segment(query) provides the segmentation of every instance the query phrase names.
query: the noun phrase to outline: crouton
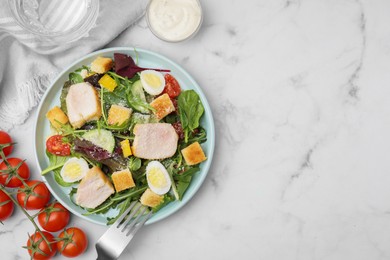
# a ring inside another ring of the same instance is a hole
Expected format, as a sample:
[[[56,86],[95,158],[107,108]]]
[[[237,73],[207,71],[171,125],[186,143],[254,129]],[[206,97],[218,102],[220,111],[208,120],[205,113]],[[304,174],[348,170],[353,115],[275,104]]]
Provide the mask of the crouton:
[[[181,152],[185,160],[188,165],[195,165],[206,160],[207,158],[204,153],[202,148],[198,142],[196,142],[192,144],[181,150]]]
[[[150,104],[155,110],[154,113],[157,119],[160,120],[175,110],[174,104],[172,102],[168,94],[165,93],[152,101]]]
[[[71,86],[68,93],[66,97],[66,102],[68,113],[69,121],[74,128],[76,129],[81,127],[87,122],[99,119],[102,115],[100,101],[98,94],[95,88],[89,83],[83,82]]]
[[[116,191],[119,192],[129,188],[135,187],[135,184],[130,171],[128,170],[130,169],[124,169],[126,170],[118,171],[114,172],[111,176]]]
[[[93,71],[100,74],[105,73],[111,69],[113,64],[113,62],[111,58],[104,57],[98,56],[91,64],[91,71]]]
[[[56,106],[47,112],[46,116],[51,123],[53,127],[57,129],[58,131],[61,127],[61,124],[65,125],[66,124],[70,121],[69,120],[65,113],[57,106]]]
[[[122,125],[125,121],[129,119],[132,113],[132,109],[117,105],[112,105],[109,110],[108,112],[108,116],[107,120],[109,125]]]
[[[149,189],[147,189],[142,195],[140,199],[141,204],[151,207],[155,207],[161,204],[163,200],[163,196],[159,195],[155,193]]]

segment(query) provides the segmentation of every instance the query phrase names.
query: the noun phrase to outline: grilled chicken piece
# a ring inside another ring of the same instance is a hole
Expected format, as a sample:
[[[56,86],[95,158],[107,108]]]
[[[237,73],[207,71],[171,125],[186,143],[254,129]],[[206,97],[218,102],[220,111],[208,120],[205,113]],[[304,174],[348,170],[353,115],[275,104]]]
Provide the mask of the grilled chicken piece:
[[[89,83],[83,82],[71,86],[68,93],[66,97],[66,103],[68,115],[69,120],[71,125],[76,129],[82,127],[86,122],[94,120],[98,120],[102,115],[100,102],[98,94],[95,88]]]
[[[114,188],[108,177],[103,173],[99,167],[95,166],[88,171],[86,175],[79,184],[76,195],[76,203],[82,207],[91,208],[95,208],[104,202],[109,196],[115,192]]]
[[[150,123],[148,124],[138,124],[134,127],[134,131],[135,137],[132,148],[134,156],[145,159],[162,159],[170,157],[174,155],[177,149],[178,140],[178,136],[175,130],[171,124],[165,123]]]

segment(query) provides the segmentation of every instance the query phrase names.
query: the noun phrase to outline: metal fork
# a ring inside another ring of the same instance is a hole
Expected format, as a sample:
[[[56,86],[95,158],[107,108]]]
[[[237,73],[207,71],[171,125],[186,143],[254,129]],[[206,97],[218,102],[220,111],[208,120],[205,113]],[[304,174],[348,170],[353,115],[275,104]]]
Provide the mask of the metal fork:
[[[152,210],[147,215],[143,215],[148,207],[143,207],[140,211],[141,203],[136,206],[137,202],[135,201],[130,204],[129,208],[118,218],[118,219],[102,236],[95,245],[96,249],[98,255],[97,260],[113,260],[118,258],[137,232],[152,215]],[[137,212],[139,213],[134,219],[134,217]],[[127,214],[132,210],[131,214],[129,215]],[[128,215],[127,219],[124,218]]]

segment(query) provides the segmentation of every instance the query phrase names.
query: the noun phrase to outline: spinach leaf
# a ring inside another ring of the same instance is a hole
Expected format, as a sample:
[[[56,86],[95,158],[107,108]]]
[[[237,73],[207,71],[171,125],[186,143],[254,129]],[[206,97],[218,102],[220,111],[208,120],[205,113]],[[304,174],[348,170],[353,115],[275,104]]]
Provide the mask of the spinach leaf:
[[[73,84],[81,83],[84,82],[83,78],[80,74],[75,72],[71,72],[69,75],[69,81]]]
[[[183,130],[185,135],[185,140],[186,144],[188,141],[189,135],[195,128],[199,127],[199,123],[200,119],[204,112],[204,108],[197,93],[193,90],[182,91],[178,98],[178,103],[180,118]]]
[[[188,176],[184,178],[183,177],[181,181],[177,182],[176,189],[177,187],[177,192],[179,195],[179,200],[181,200],[182,199],[184,194],[191,182],[192,176],[193,175],[188,175]]]
[[[60,97],[61,110],[66,114],[67,114],[66,97],[68,94],[71,84],[71,82],[70,81],[66,81],[62,89]]]
[[[182,199],[185,192],[189,186],[192,178],[192,175],[188,175],[188,176],[181,178],[181,180],[177,182],[177,192],[179,196],[179,200],[181,200]]]
[[[182,199],[185,192],[188,188],[191,182],[193,176],[196,172],[200,170],[199,166],[195,166],[197,167],[192,167],[180,174],[175,174],[173,177],[176,182],[176,186],[177,192],[179,196],[179,200],[181,200]]]
[[[132,156],[129,161],[128,166],[132,172],[137,171],[139,169],[140,169],[142,163],[141,159],[136,157]]]
[[[55,179],[58,184],[64,187],[68,187],[73,185],[75,183],[69,183],[64,181],[60,173],[62,167],[69,158],[70,157],[62,156],[57,156],[52,154],[47,151],[46,150],[46,154],[49,159],[50,163],[49,167],[44,170],[43,170],[41,174],[43,175],[51,171],[53,172],[54,176]]]

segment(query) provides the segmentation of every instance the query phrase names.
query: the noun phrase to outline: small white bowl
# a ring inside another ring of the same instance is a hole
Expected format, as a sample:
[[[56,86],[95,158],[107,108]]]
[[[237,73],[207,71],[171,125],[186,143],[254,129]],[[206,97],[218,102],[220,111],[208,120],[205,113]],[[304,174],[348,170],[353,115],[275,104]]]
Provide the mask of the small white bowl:
[[[200,18],[199,23],[196,28],[194,28],[193,32],[187,36],[176,40],[168,38],[156,31],[152,24],[151,24],[149,15],[150,11],[151,4],[155,1],[158,1],[156,0],[150,0],[146,9],[146,20],[149,28],[154,35],[161,40],[168,42],[174,43],[178,42],[182,42],[192,38],[197,34],[200,29],[203,22],[203,10],[201,4],[199,0],[193,0],[196,1],[200,9]]]

